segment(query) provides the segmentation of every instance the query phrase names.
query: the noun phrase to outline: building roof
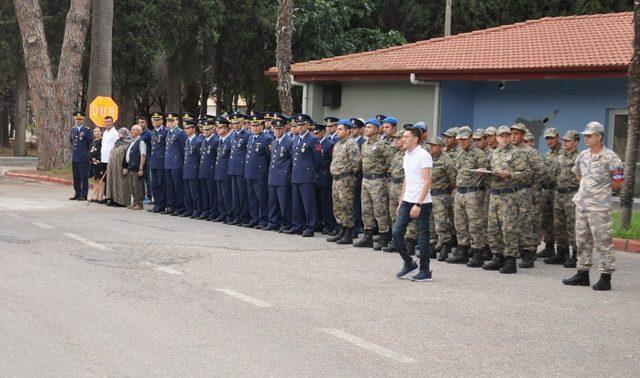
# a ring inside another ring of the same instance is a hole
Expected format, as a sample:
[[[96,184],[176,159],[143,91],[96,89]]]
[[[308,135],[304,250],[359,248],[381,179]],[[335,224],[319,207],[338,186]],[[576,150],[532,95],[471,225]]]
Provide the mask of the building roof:
[[[416,73],[418,78],[431,80],[446,79],[476,80],[497,79],[525,79],[565,77],[592,77],[625,76],[632,56],[633,28],[633,12],[544,18],[441,38],[437,38],[373,51],[352,54],[294,64],[291,69],[297,81],[314,81],[384,79],[407,79],[407,74]],[[277,76],[277,68],[273,67],[266,72],[271,76]]]

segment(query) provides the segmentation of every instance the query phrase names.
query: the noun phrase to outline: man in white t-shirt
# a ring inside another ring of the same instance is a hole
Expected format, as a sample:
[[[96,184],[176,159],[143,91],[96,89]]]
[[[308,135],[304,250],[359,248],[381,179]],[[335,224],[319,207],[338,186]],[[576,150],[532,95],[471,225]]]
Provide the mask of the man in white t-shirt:
[[[429,220],[432,208],[430,192],[431,180],[430,176],[433,163],[431,155],[419,145],[422,132],[421,128],[409,127],[403,133],[403,143],[406,150],[403,161],[403,167],[405,174],[400,203],[397,209],[397,218],[393,228],[393,236],[398,250],[404,262],[404,268],[396,274],[396,278],[402,278],[419,267],[407,250],[404,239],[407,226],[412,219],[416,220],[418,235],[418,245],[421,252],[420,257],[419,273],[412,277],[412,281],[421,282],[432,280],[432,274],[429,268]]]
[[[104,119],[104,125],[102,141],[101,148],[101,158],[102,172],[107,172],[107,167],[111,153],[119,136],[119,135],[113,124],[113,118],[110,116],[106,116]],[[106,199],[106,204],[111,203],[110,199]],[[106,173],[105,174],[104,182],[107,182]]]

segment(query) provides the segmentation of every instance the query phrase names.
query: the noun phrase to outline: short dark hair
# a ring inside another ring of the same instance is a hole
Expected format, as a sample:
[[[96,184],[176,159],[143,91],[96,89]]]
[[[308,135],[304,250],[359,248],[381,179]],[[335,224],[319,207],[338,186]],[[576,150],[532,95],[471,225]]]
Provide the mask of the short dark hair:
[[[108,115],[104,117],[104,121],[105,120],[109,119],[113,121],[113,117]]]
[[[421,130],[416,128],[413,128],[409,127],[411,128],[406,128],[405,131],[409,131],[412,135],[413,136],[418,138],[419,139],[421,138],[422,132]]]

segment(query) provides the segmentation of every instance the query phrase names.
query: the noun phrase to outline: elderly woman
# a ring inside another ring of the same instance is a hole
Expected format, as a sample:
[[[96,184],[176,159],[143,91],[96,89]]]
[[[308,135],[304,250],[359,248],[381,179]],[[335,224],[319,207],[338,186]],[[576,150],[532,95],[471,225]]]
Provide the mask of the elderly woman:
[[[107,168],[107,198],[111,199],[110,206],[125,207],[131,205],[131,195],[130,186],[128,182],[128,178],[123,175],[123,162],[128,148],[132,141],[129,130],[123,127],[118,130],[119,137],[115,144],[110,156]]]
[[[104,168],[101,162],[102,130],[97,126],[93,131],[94,140],[90,146],[89,155],[89,177],[93,178],[94,182],[95,192],[90,202],[97,202],[102,204],[105,202],[104,197],[104,184],[101,180],[104,174]]]

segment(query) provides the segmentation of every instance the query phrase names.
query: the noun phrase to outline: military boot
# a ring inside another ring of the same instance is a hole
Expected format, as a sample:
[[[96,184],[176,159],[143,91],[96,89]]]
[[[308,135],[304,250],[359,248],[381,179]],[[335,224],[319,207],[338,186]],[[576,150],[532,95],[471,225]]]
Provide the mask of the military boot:
[[[453,236],[452,234],[451,241],[451,245],[452,247],[456,247],[456,248],[458,247],[458,243],[457,236],[455,233]]]
[[[430,243],[430,253],[429,257],[432,258],[437,258],[437,243]]]
[[[470,261],[466,264],[469,267],[475,268],[482,267],[484,262],[482,257],[482,253],[480,250],[476,249],[471,249],[472,257]]]
[[[443,245],[441,250],[437,258],[437,260],[442,262],[447,260],[451,251],[451,244],[449,243],[447,243]]]
[[[365,229],[364,231],[364,235],[362,239],[358,241],[353,243],[354,247],[363,248],[372,248],[373,246],[372,233],[370,229]]]
[[[380,233],[380,237],[379,242],[374,245],[373,249],[377,251],[379,251],[388,246],[390,239],[390,233],[386,232],[384,233]]]
[[[577,251],[576,249],[572,247],[572,252],[570,258],[562,265],[566,268],[576,268],[577,264]],[[569,253],[567,250],[567,254]]]
[[[602,291],[611,290],[611,274],[603,273],[602,272],[600,278],[597,283],[592,286],[593,290]]]
[[[563,284],[573,286],[590,286],[589,271],[587,270],[578,270],[576,275],[572,277],[565,279],[562,280]]]
[[[352,228],[348,227],[345,227],[343,231],[343,234],[341,238],[335,242],[340,245],[352,244],[353,242],[352,232]]]
[[[536,253],[535,251],[529,250],[524,250],[522,260],[519,264],[518,266],[521,268],[526,269],[534,268],[534,264]]]
[[[471,246],[458,246],[452,256],[447,259],[446,262],[452,264],[465,264],[469,261],[469,257],[468,255],[470,247]]]
[[[492,259],[492,253],[490,248],[487,244],[483,249],[482,253],[483,261],[491,261]]]
[[[412,256],[416,254],[416,240],[411,238],[406,238],[405,241],[406,249],[409,255],[413,255]]]
[[[337,227],[339,230],[338,234],[327,238],[326,240],[329,242],[336,242],[344,237],[345,232],[346,228],[341,226],[342,225],[338,225],[338,227]]]
[[[481,267],[485,270],[498,270],[502,268],[503,267],[505,258],[503,254],[499,253],[495,253],[497,254],[493,254],[492,260]]]
[[[537,257],[544,258],[550,258],[554,257],[556,253],[555,254],[554,242],[545,242],[545,248],[537,254]]]
[[[504,266],[498,270],[500,271],[498,272],[505,274],[513,274],[517,273],[516,257],[512,256],[506,256],[505,259]]]
[[[558,246],[557,249],[557,253],[555,256],[548,258],[544,259],[543,263],[547,264],[554,265],[560,265],[565,263],[567,259],[569,252],[569,251],[568,247],[562,246]]]
[[[387,246],[382,248],[382,251],[385,252],[391,253],[392,252],[397,252],[397,251],[394,238],[392,236]]]

